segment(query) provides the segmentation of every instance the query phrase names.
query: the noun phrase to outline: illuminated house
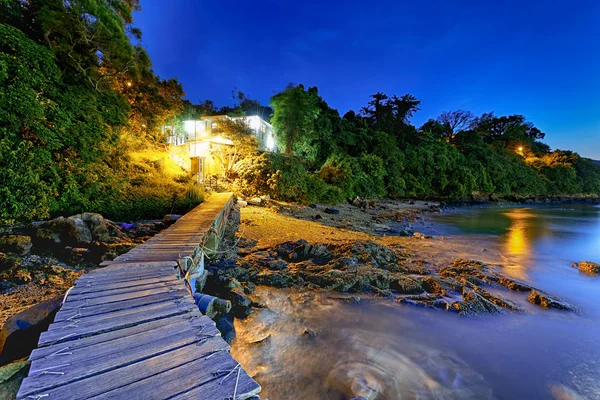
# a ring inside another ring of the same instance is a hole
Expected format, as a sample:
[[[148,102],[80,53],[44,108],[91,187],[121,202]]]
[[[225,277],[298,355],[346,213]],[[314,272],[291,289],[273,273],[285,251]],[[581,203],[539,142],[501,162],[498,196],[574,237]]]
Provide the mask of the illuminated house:
[[[183,132],[178,132],[175,126],[164,126],[163,131],[167,137],[167,143],[171,144],[171,158],[185,169],[191,171],[199,182],[203,182],[207,177],[223,175],[223,169],[215,156],[215,152],[221,146],[230,146],[234,143],[220,135],[223,133],[218,121],[224,119],[228,119],[236,121],[244,121],[257,138],[259,151],[278,152],[275,142],[274,133],[272,125],[257,116],[230,117],[223,115],[202,117],[198,120],[188,120],[183,122]]]

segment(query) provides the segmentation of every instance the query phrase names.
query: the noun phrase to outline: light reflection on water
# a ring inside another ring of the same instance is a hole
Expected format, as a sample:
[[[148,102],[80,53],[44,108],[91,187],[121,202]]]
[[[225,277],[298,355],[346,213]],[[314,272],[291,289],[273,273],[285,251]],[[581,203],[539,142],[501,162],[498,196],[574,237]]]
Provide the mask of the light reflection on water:
[[[564,207],[516,208],[487,208],[446,213],[436,217],[431,233],[452,235],[456,238],[482,236],[488,247],[502,254],[505,261],[504,272],[566,299],[582,309],[583,315],[541,310],[535,315],[509,314],[501,316],[466,319],[440,311],[428,311],[386,302],[356,304],[328,298],[334,294],[299,293],[295,291],[261,288],[258,293],[269,308],[255,312],[246,321],[236,321],[238,336],[232,347],[232,353],[263,386],[265,395],[274,400],[297,398],[344,400],[358,393],[368,396],[370,388],[379,389],[378,399],[600,399],[600,278],[582,274],[569,265],[574,261],[600,261],[600,208],[589,206]]]

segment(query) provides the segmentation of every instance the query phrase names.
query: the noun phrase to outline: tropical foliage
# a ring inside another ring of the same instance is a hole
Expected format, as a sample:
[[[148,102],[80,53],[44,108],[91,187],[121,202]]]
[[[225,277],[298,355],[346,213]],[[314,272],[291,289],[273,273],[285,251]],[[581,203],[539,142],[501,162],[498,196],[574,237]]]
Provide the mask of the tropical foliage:
[[[61,0],[1,0],[0,5],[0,205],[0,221],[43,218],[53,214],[96,210],[114,218],[131,219],[145,217],[157,217],[175,208],[186,209],[198,199],[185,193],[197,193],[197,189],[188,187],[185,173],[168,159],[161,127],[168,120],[181,113],[183,91],[177,80],[162,80],[153,73],[148,56],[139,43],[141,32],[131,26],[133,12],[138,6],[138,0],[74,0],[66,2]]]

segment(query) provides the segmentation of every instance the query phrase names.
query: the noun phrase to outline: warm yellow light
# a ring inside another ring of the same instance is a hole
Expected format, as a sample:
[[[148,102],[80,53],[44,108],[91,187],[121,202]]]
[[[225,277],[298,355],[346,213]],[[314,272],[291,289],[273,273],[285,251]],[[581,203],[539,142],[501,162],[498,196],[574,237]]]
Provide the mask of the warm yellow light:
[[[128,81],[127,84],[128,87],[131,87],[132,86],[132,82]]]
[[[189,134],[191,134],[195,133],[195,121],[191,120],[186,120],[188,121],[184,121],[184,127],[185,131]]]
[[[524,151],[523,150],[523,147],[519,147],[518,150],[520,152]]]

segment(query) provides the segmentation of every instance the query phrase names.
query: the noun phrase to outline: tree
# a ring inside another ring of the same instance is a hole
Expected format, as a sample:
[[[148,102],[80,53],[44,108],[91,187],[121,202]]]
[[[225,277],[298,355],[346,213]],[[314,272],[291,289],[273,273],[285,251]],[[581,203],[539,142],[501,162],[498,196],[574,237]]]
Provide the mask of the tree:
[[[468,111],[460,110],[454,111],[446,111],[441,114],[436,120],[444,127],[443,136],[449,141],[453,141],[457,133],[465,130],[469,129],[474,119],[474,117],[472,113]]]
[[[276,139],[280,148],[284,148],[286,154],[291,154],[295,150],[302,153],[304,145],[314,137],[315,129],[314,125],[319,113],[319,109],[317,105],[317,98],[312,94],[305,90],[303,85],[296,86],[290,85],[283,91],[273,96],[270,103],[274,110],[273,116],[271,121],[275,131]]]
[[[486,138],[484,139],[489,143],[497,141],[505,144],[505,145],[516,142],[520,140],[532,144],[537,140],[542,140],[546,134],[542,132],[530,122],[526,121],[526,118],[522,115],[514,115],[497,117],[492,113],[485,113],[480,117],[473,119],[472,128]]]
[[[258,155],[257,148],[257,141],[251,129],[243,121],[224,118],[218,121],[217,123],[222,131],[222,136],[232,142],[231,144],[221,144],[217,143],[211,144],[211,155],[216,158],[221,166],[227,178],[232,178],[234,174],[239,161],[247,157]]]

